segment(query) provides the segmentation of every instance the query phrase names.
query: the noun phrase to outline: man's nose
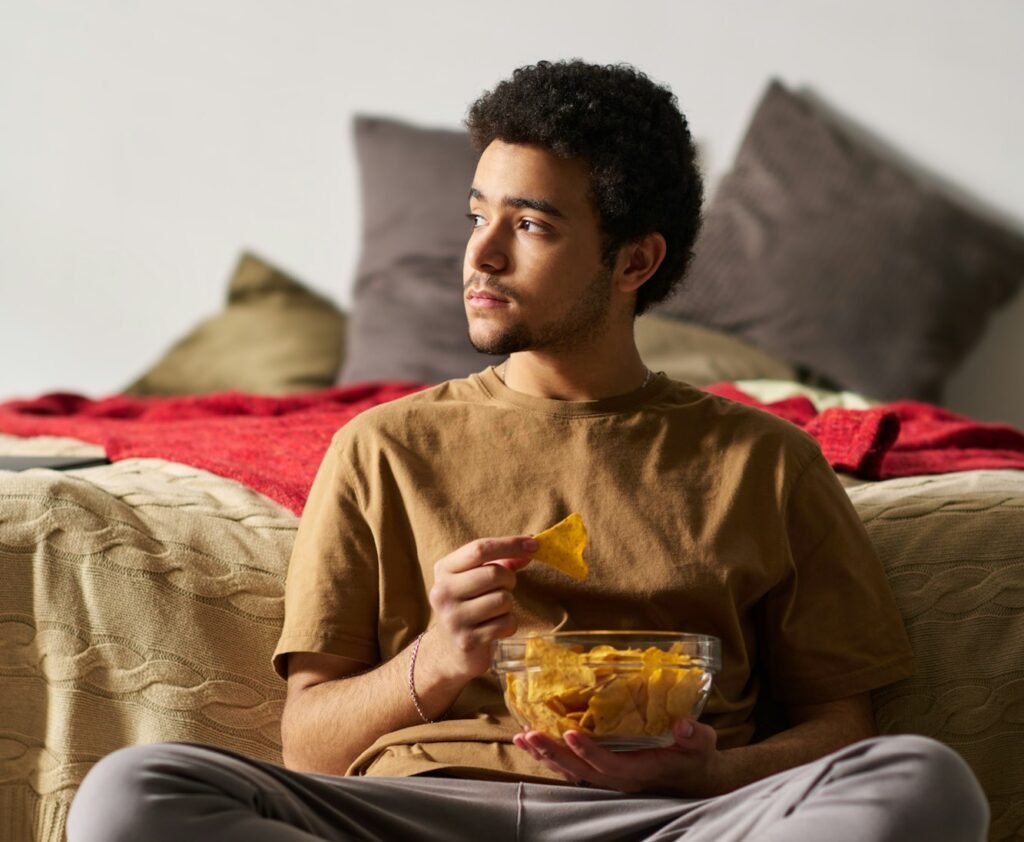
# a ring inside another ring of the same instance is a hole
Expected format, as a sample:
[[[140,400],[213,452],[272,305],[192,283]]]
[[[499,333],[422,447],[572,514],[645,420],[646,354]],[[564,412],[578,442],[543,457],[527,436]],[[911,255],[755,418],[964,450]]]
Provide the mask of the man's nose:
[[[476,271],[491,274],[502,272],[508,268],[509,262],[507,251],[503,235],[498,225],[493,224],[488,227],[474,230],[467,244],[467,258],[471,268]]]

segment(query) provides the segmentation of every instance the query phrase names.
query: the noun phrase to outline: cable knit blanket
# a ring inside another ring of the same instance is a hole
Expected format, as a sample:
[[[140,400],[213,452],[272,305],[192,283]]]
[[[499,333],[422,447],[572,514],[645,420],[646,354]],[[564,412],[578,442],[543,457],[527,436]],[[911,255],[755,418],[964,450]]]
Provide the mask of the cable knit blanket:
[[[235,393],[175,398],[136,398],[118,396],[96,401],[73,394],[50,394],[36,399],[0,404],[0,431],[21,436],[47,435],[68,436],[102,445],[111,461],[132,457],[156,457],[205,469],[239,481],[300,514],[318,466],[334,432],[363,410],[424,388],[416,384],[374,383],[276,399]],[[1024,432],[1005,425],[979,423],[934,406],[907,401],[866,409],[829,408],[819,412],[810,399],[800,396],[762,404],[732,384],[718,384],[707,391],[772,412],[801,427],[817,439],[833,468],[868,480],[986,468],[1024,468]]]
[[[236,482],[189,466],[156,459],[125,459],[109,465],[61,472],[37,469],[16,473],[0,470],[0,841],[5,842],[62,842],[69,803],[88,769],[100,758],[123,745],[170,740],[207,742],[280,763],[280,721],[285,687],[269,663],[282,623],[285,571],[299,518],[286,508]],[[92,455],[98,447],[52,437],[15,439],[0,434],[0,453]]]

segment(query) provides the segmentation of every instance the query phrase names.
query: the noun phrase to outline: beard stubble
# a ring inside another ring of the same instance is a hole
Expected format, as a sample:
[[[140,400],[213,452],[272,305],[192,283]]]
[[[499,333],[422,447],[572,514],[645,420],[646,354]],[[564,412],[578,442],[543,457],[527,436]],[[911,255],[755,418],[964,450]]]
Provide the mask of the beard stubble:
[[[488,355],[503,356],[524,351],[571,351],[587,345],[603,330],[608,318],[611,302],[609,286],[612,274],[611,268],[602,267],[582,291],[573,308],[563,317],[532,328],[519,321],[508,325],[494,335],[475,340],[470,327],[469,340],[477,351]],[[514,302],[517,298],[515,291],[496,278],[475,274],[463,286],[477,286],[499,294]]]

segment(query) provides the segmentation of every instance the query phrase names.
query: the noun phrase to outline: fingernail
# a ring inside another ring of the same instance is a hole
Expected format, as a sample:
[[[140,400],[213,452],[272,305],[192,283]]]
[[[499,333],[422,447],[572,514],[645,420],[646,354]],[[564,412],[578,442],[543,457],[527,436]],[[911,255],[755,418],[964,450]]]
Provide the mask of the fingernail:
[[[521,545],[524,551],[529,552],[536,551],[539,547],[539,543],[536,539],[532,538],[527,538],[523,540]]]
[[[693,736],[694,732],[694,726],[692,722],[685,722],[681,730],[681,734],[684,738],[688,738]]]

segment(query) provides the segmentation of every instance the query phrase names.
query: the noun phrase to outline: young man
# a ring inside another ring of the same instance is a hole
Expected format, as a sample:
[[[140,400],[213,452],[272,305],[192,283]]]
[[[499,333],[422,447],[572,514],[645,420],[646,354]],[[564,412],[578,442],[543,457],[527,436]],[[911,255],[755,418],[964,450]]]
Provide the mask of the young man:
[[[285,769],[210,748],[175,745],[126,749],[101,762],[82,785],[69,821],[72,840],[523,839],[982,840],[988,823],[984,796],[963,762],[951,750],[918,737],[876,738],[869,692],[911,672],[912,656],[887,584],[856,513],[813,441],[788,424],[647,371],[633,343],[633,316],[668,295],[684,273],[699,223],[701,187],[688,128],[671,94],[632,69],[571,62],[524,67],[472,106],[467,124],[481,155],[470,194],[464,290],[471,341],[481,352],[510,356],[505,364],[366,412],[338,432],[318,474],[299,530],[288,576],[285,623],[274,664],[289,683],[283,730]],[[702,722],[679,722],[669,748],[613,753],[572,731],[560,742],[537,732],[518,733],[489,669],[492,643],[513,633],[557,627],[686,630],[720,637],[725,662]],[[583,512],[590,532],[590,578],[579,584],[530,563],[534,534],[573,511]],[[782,729],[754,742],[760,700],[783,706],[788,720]]]

